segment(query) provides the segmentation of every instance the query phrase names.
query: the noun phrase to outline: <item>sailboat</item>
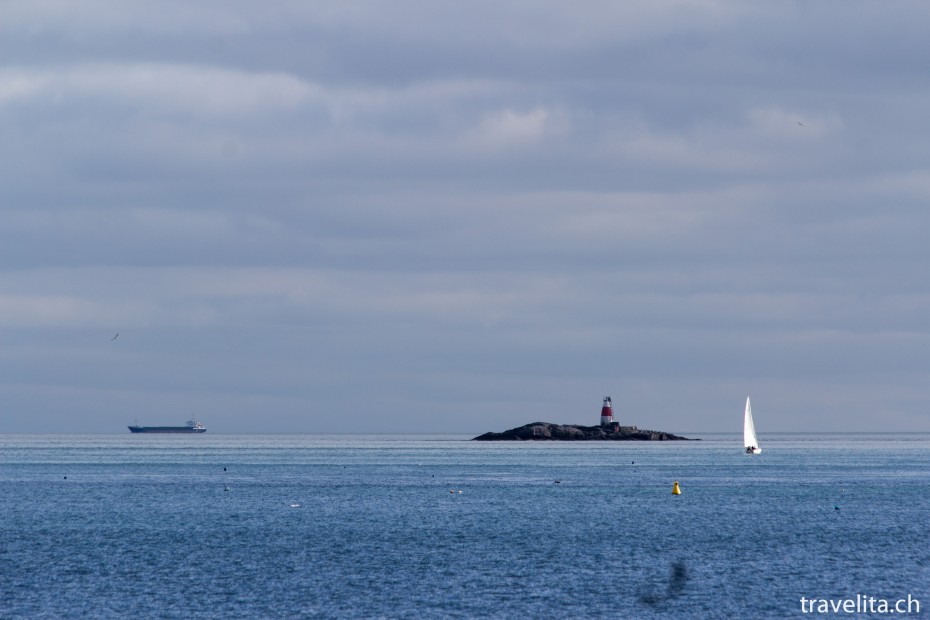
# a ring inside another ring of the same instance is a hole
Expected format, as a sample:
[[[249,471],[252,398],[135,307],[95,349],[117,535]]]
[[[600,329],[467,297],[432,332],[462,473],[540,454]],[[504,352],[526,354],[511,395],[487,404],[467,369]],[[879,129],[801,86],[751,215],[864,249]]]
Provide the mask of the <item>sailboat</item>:
[[[753,421],[749,397],[747,397],[744,418],[744,446],[747,454],[761,454],[758,442]]]

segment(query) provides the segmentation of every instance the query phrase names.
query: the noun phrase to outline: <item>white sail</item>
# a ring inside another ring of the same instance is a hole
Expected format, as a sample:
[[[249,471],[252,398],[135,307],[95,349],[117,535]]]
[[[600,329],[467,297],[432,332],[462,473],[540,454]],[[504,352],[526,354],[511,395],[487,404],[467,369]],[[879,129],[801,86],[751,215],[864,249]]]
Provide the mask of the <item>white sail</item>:
[[[751,411],[750,400],[747,396],[744,418],[744,446],[746,449],[747,453],[757,454],[761,452],[756,435]]]

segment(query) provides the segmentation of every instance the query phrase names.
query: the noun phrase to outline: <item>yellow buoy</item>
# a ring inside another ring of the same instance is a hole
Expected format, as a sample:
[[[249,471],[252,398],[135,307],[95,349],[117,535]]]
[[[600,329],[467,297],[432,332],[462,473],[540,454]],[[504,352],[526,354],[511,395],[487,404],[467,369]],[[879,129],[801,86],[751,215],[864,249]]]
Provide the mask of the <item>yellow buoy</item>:
[[[682,493],[681,492],[678,481],[675,481],[673,487],[672,494],[675,495],[679,495]]]

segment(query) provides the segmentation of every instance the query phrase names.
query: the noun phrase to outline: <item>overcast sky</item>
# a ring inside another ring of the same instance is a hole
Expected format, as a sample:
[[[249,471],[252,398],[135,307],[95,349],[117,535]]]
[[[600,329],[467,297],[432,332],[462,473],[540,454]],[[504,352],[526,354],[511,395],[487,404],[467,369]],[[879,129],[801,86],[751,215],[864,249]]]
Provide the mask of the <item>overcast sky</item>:
[[[312,2],[3,0],[0,17],[0,432],[126,432],[126,424],[176,424],[195,414],[213,432],[486,432],[534,421],[597,424],[602,396],[612,395],[621,422],[672,432],[741,431],[744,399],[751,394],[758,432],[930,430],[930,4],[922,1],[713,1]]]

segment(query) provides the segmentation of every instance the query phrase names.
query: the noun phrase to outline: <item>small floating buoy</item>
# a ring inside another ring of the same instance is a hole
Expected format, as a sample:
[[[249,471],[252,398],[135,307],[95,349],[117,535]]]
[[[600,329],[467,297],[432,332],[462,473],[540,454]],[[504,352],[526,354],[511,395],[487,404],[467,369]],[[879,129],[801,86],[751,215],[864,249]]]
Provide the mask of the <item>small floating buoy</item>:
[[[64,476],[65,481],[67,478],[67,476]]]
[[[675,481],[673,487],[672,494],[675,495],[679,495],[682,493],[681,492],[678,481]]]
[[[225,466],[223,469],[224,472],[228,470],[227,469]]]

